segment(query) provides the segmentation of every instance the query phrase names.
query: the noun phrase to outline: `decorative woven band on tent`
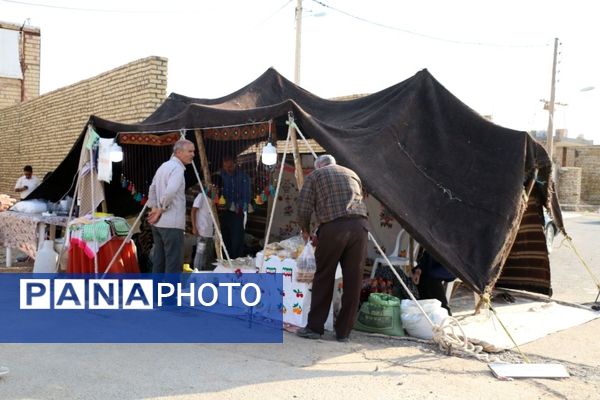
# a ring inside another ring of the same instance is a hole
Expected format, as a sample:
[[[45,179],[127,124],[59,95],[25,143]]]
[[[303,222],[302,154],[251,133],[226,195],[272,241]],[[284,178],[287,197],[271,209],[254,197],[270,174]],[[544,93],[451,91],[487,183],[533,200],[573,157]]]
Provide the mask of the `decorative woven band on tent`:
[[[179,131],[160,135],[156,135],[142,132],[136,133],[119,133],[119,142],[122,144],[135,144],[140,145],[159,146],[163,146],[172,145],[180,139],[180,132]]]
[[[269,136],[269,132],[274,133],[275,127],[274,123],[270,128],[270,121],[247,125],[221,128],[213,128],[203,129],[203,134],[205,139],[208,139],[220,141],[241,140],[249,140],[263,138]]]

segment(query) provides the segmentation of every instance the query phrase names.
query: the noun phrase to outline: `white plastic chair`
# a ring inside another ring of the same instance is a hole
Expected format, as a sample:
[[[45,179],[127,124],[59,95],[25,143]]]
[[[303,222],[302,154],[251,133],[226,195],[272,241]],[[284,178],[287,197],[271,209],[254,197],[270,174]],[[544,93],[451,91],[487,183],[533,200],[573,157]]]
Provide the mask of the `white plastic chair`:
[[[458,285],[457,286],[463,282],[460,278],[456,278],[455,280],[448,282],[445,283],[445,294],[448,304],[450,304],[450,301],[454,291],[454,287],[456,283]]]
[[[402,239],[405,233],[408,235],[403,228],[398,234],[395,244],[394,250],[386,256],[394,266],[403,267],[404,271],[407,275],[410,275],[410,271],[415,266],[410,264],[410,258],[408,253],[408,249],[406,249],[406,256],[403,257],[398,255],[400,252],[402,243]],[[383,257],[379,257],[374,260],[373,266],[371,272],[371,278],[374,278],[376,271],[379,266],[383,264],[387,264]],[[416,263],[416,259],[418,254],[419,249],[419,245],[416,241],[413,250],[413,263]]]
[[[457,277],[455,280],[448,282],[445,283],[445,294],[448,304],[450,304],[451,299],[454,293],[455,287],[457,288],[459,285],[463,283],[461,279]],[[476,307],[479,302],[480,298],[480,296],[475,292],[473,292],[474,298],[474,307]]]

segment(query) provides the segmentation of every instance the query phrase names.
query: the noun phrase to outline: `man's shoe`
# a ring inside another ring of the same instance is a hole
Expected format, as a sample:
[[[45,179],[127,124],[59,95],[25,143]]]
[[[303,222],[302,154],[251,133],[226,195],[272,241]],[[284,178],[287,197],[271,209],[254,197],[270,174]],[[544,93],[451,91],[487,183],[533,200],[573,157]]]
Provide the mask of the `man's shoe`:
[[[349,336],[344,336],[346,337],[336,337],[336,339],[338,342],[342,342],[345,343],[349,342]]]
[[[306,327],[299,329],[296,333],[296,335],[303,338],[312,339],[320,339],[322,335],[320,333],[312,331],[312,330],[307,327]]]

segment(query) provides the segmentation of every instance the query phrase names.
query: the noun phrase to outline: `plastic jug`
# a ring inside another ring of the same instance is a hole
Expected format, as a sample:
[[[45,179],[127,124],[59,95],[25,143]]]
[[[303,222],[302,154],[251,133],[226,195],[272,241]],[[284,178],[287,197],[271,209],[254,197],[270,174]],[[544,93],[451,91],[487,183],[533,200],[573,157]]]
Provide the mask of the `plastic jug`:
[[[54,250],[54,241],[50,240],[45,240],[42,245],[41,249],[37,253],[33,268],[33,273],[57,273],[57,262],[58,254]]]

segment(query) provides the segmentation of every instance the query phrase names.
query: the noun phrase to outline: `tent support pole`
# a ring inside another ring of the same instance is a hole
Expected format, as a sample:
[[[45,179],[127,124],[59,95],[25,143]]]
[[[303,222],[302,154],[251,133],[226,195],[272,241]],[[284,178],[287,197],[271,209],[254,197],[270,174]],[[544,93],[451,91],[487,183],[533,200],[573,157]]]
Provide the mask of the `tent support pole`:
[[[296,126],[293,115],[290,111],[289,116],[289,122],[290,126],[289,130],[289,134],[292,145],[292,152],[294,161],[296,182],[298,191],[301,190],[304,182],[304,178],[302,166],[297,139],[296,130]]]
[[[221,244],[221,247],[224,251],[229,267],[233,270],[233,265],[229,256],[229,254],[222,238],[221,230],[218,224],[218,220],[216,212],[213,211],[214,207],[210,207],[210,212],[211,218],[215,228],[216,235],[215,242],[218,240]],[[203,196],[205,201],[209,204],[213,204],[208,197],[205,190],[200,178],[196,165],[192,162],[192,166],[197,179],[200,186],[202,196]]]
[[[269,221],[266,232],[265,237],[263,251],[263,256],[259,264],[258,268],[258,272],[262,273],[266,256],[266,249],[269,242],[269,238],[273,220],[274,212],[276,208],[277,200],[282,179],[283,171],[285,165],[285,161],[287,154],[289,141],[290,141],[291,132],[293,129],[292,125],[293,123],[293,118],[290,122],[288,129],[288,134],[286,139],[284,151],[283,156],[281,160],[281,165],[275,192],[273,195],[273,201],[269,217]],[[289,116],[291,119],[292,117],[290,114]]]
[[[69,212],[65,229],[63,236],[65,240],[62,247],[56,263],[56,271],[59,271],[60,261],[67,245],[68,245],[67,241],[69,238],[69,225],[72,219],[74,208],[77,198],[79,187],[79,171],[77,171],[77,177],[72,201]],[[68,191],[67,194],[68,197]]]
[[[411,269],[415,267],[414,250],[415,244],[414,240],[411,235],[409,239],[409,245],[408,249],[409,253],[408,255],[409,257],[409,261],[410,267]]]
[[[133,235],[133,231],[139,222],[144,213],[148,206],[146,202],[136,219],[130,228],[128,233],[126,237],[123,241],[118,249],[114,254],[113,257],[107,266],[101,277],[102,280],[106,275],[114,263],[128,241],[130,241]]]
[[[90,153],[90,160],[91,166],[90,170],[91,190],[92,212],[92,223],[93,229],[94,247],[97,248],[96,228],[95,224],[96,222],[95,211],[96,213],[94,186],[94,166],[93,151],[91,147],[89,151]],[[94,254],[94,272],[97,277],[98,271],[98,263],[97,250]]]
[[[316,161],[317,158],[317,155],[312,147],[306,138],[302,133],[295,122],[294,121],[293,125],[295,129],[300,136],[303,141],[306,145]]]
[[[198,146],[198,150],[201,166],[206,187],[210,188],[212,185],[209,168],[208,167],[208,160],[201,130],[199,128],[194,130],[196,141]],[[221,243],[222,240],[219,234],[215,239],[214,245],[217,257],[221,261],[223,258]],[[209,204],[214,215],[217,215],[217,211],[214,202],[208,200],[208,204]],[[220,232],[220,227],[219,223],[218,218],[214,218],[214,223]]]

